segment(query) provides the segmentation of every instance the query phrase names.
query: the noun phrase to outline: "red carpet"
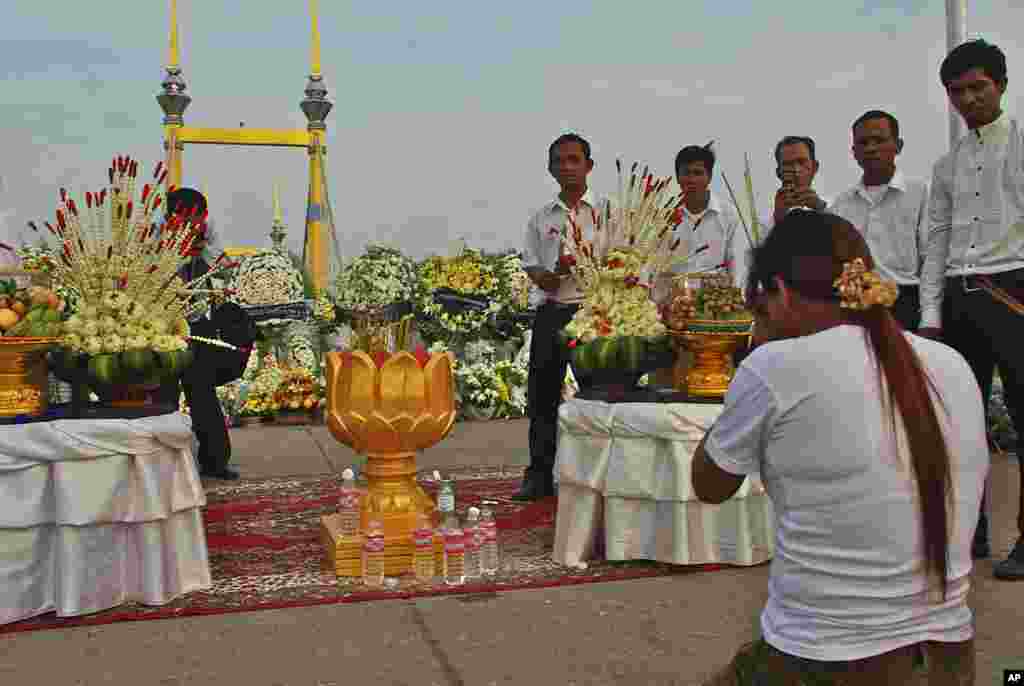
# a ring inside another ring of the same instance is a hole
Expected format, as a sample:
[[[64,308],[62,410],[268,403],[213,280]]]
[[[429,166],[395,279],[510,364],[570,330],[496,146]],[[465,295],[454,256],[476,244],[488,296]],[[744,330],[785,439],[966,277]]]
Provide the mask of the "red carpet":
[[[421,584],[405,578],[395,590],[369,590],[356,582],[338,579],[328,568],[319,533],[319,516],[336,511],[339,480],[333,476],[248,480],[209,488],[205,517],[214,587],[208,591],[191,593],[166,606],[152,607],[130,604],[84,617],[61,619],[51,614],[0,627],[0,633],[39,630],[187,616],[451,594],[465,594],[557,586],[661,576],[722,568],[718,565],[680,567],[651,562],[591,562],[587,570],[568,569],[551,561],[557,499],[521,504],[509,499],[518,487],[521,476],[485,468],[455,471],[458,512],[484,500],[493,501],[499,530],[503,568],[500,574],[483,582],[454,587]],[[424,482],[425,489],[433,495],[434,483]]]

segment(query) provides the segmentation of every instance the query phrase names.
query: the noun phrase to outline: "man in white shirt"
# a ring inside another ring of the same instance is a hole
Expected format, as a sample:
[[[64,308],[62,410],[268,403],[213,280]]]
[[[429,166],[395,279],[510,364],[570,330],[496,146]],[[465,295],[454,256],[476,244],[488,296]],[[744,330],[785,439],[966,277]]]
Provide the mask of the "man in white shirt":
[[[707,249],[690,259],[687,263],[674,267],[673,272],[698,272],[718,269],[727,271],[735,277],[737,262],[749,248],[743,228],[735,211],[710,190],[716,157],[709,145],[705,146],[690,145],[680,150],[675,159],[675,169],[677,181],[684,199],[684,204],[680,209],[681,221],[677,229],[677,236],[683,241],[678,253],[689,255],[706,245]]]
[[[710,189],[716,158],[710,143],[704,146],[692,145],[684,147],[677,153],[674,164],[676,176],[683,198],[676,235],[682,242],[677,254],[694,255],[686,263],[674,266],[671,272],[660,277],[655,298],[667,298],[671,291],[670,279],[674,274],[722,270],[729,272],[738,288],[745,287],[740,281],[745,275],[743,266],[750,247],[746,233],[734,208],[725,203]],[[672,383],[672,369],[657,370],[655,377],[657,382],[667,385]],[[733,359],[740,360],[745,351],[738,351]],[[707,248],[695,255],[696,250]]]
[[[577,134],[569,133],[558,137],[549,148],[548,171],[560,186],[559,194],[532,215],[526,229],[522,262],[524,270],[543,293],[545,299],[538,307],[532,330],[528,377],[527,413],[530,420],[529,430],[530,464],[526,471],[521,489],[513,498],[519,500],[532,500],[554,495],[553,470],[557,446],[558,407],[568,364],[568,358],[558,335],[579,308],[582,296],[561,257],[566,253],[562,235],[571,213],[587,237],[593,232],[593,214],[597,207],[588,187],[588,175],[594,167],[589,143]]]
[[[829,211],[850,221],[865,237],[880,274],[899,285],[899,298],[891,311],[906,331],[917,331],[920,321],[919,277],[926,242],[928,186],[926,182],[906,178],[896,168],[896,156],[904,149],[897,119],[887,112],[872,110],[859,117],[852,126],[853,143],[851,152],[863,171],[862,179],[854,186],[837,197],[829,207]]]
[[[939,73],[950,100],[966,122],[969,132],[935,164],[929,203],[929,240],[921,280],[922,316],[920,334],[941,339],[961,353],[968,361],[978,381],[986,408],[989,400],[994,368],[998,367],[1005,389],[1011,417],[1018,432],[1024,431],[1024,358],[1019,347],[1024,334],[1024,318],[1006,303],[1024,302],[1024,131],[1019,121],[1002,112],[1002,99],[1007,86],[1006,59],[1000,48],[978,39],[958,46],[945,58]],[[1021,535],[1008,558],[994,567],[997,579],[1024,579],[1024,472],[1022,468],[1018,523]],[[978,557],[988,556],[987,521],[983,506],[975,546]],[[1023,445],[1018,442],[1017,457],[1024,461]]]

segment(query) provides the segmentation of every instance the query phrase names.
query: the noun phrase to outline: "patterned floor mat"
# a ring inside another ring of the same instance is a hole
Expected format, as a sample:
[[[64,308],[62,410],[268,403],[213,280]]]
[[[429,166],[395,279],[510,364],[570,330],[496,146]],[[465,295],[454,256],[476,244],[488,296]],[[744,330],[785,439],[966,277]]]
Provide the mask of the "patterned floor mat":
[[[593,561],[584,569],[568,568],[551,561],[557,500],[553,498],[526,504],[511,500],[521,481],[521,471],[505,471],[499,468],[466,468],[445,472],[456,481],[457,512],[463,516],[468,507],[486,501],[496,513],[503,566],[498,575],[463,587],[420,583],[404,577],[386,589],[369,589],[354,580],[338,579],[328,567],[326,554],[319,537],[319,517],[336,511],[339,477],[332,475],[247,480],[208,487],[208,504],[204,514],[214,587],[207,591],[192,593],[159,608],[130,604],[88,616],[63,619],[49,614],[0,627],[0,633],[62,628],[140,620],[436,595],[490,592],[663,576],[722,568],[718,565],[677,566],[645,561],[617,562]],[[426,491],[435,496],[436,484],[428,473],[419,476]]]

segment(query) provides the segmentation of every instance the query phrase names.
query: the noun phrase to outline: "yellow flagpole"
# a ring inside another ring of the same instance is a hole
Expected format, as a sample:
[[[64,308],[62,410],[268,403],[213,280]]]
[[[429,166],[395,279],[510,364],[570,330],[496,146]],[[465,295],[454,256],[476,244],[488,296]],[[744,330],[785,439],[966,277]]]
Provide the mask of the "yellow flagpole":
[[[311,74],[317,75],[321,75],[320,37],[318,25],[318,0],[310,0],[311,26],[312,30],[311,45]]]
[[[166,166],[168,173],[166,181],[167,186],[181,187],[182,175],[182,157],[179,150],[178,132],[181,127],[181,123],[169,123],[165,125],[166,159]],[[170,0],[170,10],[169,15],[170,29],[168,49],[167,68],[169,72],[174,71],[180,68],[179,42],[178,27],[177,0]]]
[[[177,0],[170,0],[170,34],[167,67],[180,67],[178,41],[177,8]]]

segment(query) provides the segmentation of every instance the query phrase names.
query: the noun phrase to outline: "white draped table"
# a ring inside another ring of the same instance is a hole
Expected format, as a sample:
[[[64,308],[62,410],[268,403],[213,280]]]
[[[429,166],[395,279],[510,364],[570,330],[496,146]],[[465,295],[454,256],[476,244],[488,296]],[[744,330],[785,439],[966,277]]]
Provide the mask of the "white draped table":
[[[692,457],[703,435],[723,409],[721,404],[609,403],[571,399],[560,406],[558,449],[555,469],[559,492],[553,560],[571,566],[591,558],[596,540],[603,530],[605,557],[609,560],[645,559],[681,565],[711,563],[754,565],[771,559],[774,551],[773,506],[756,474],[746,479],[738,492],[721,506],[700,503],[691,486]]]
[[[201,509],[206,501],[192,453],[192,432],[189,417],[178,413],[132,420],[64,420],[0,427],[0,625],[53,611],[59,616],[76,616],[111,608],[130,601],[160,606],[187,592],[211,588],[211,578]]]

